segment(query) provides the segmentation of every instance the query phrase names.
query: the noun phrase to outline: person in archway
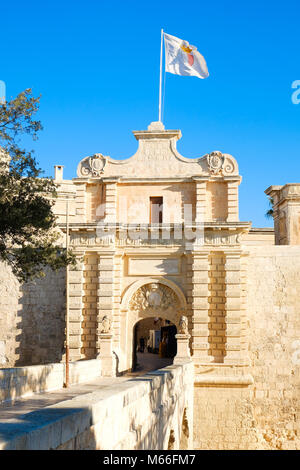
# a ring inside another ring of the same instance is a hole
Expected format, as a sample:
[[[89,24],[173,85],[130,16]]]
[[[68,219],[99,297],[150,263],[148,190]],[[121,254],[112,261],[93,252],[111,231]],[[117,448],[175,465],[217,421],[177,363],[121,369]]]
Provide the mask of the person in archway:
[[[140,352],[142,353],[144,352],[145,344],[145,340],[142,336],[140,339]]]

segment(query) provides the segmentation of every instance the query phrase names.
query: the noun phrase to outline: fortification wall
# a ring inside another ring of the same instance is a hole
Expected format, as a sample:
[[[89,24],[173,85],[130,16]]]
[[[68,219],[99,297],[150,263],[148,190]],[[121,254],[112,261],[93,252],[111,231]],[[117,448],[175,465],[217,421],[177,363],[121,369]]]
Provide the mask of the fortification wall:
[[[49,363],[61,361],[64,347],[64,325],[65,305],[65,270],[57,273],[47,270],[46,278],[38,279],[21,286],[12,273],[11,268],[4,263],[0,263],[0,368],[7,367]]]
[[[300,247],[265,246],[263,247],[247,247],[249,252],[247,263],[247,338],[249,346],[249,372],[253,378],[253,385],[222,383],[217,385],[205,386],[196,383],[194,406],[194,447],[200,449],[300,449],[300,415],[299,396],[300,374],[300,285],[299,281],[300,263]],[[215,367],[213,363],[209,373],[214,374],[216,369],[222,370],[222,366]]]

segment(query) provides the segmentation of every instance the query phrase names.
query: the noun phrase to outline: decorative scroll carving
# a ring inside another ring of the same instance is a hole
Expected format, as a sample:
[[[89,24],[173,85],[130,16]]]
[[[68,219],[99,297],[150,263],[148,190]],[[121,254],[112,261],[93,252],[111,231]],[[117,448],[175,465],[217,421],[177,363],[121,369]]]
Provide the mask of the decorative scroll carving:
[[[144,131],[134,131],[135,136],[139,142],[139,146],[135,154],[130,158],[119,160],[111,158],[98,153],[92,156],[83,158],[78,165],[77,172],[78,177],[100,177],[102,174],[107,177],[128,178],[146,178],[162,178],[187,177],[200,175],[207,176],[238,175],[238,167],[234,158],[228,154],[223,154],[218,151],[214,151],[200,158],[184,158],[178,151],[176,147],[176,142],[181,136],[180,130],[165,130],[163,125],[159,122],[150,123],[148,130]]]
[[[237,174],[237,168],[234,159],[229,155],[223,154],[219,151],[214,151],[207,155],[206,156],[207,165],[209,172],[213,175],[230,175],[236,172]]]
[[[183,316],[180,317],[179,326],[179,330],[178,332],[179,334],[188,335],[188,321],[187,317],[183,315]]]
[[[157,283],[152,283],[143,286],[136,291],[131,300],[129,306],[132,311],[141,311],[147,314],[155,314],[155,316],[164,316],[164,313],[171,308],[179,309],[179,301],[176,295],[172,289],[167,286]]]
[[[144,246],[147,247],[164,246],[173,247],[182,245],[186,243],[185,236],[180,239],[175,239],[171,237],[168,239],[161,238],[157,239],[132,239],[128,237],[119,237],[118,231],[116,234],[109,234],[102,237],[98,237],[95,232],[85,232],[72,232],[70,238],[70,244],[73,246],[117,246],[122,247],[129,246],[140,247]],[[241,243],[241,233],[222,230],[218,231],[204,231],[204,238],[199,241],[198,245],[236,245]]]
[[[204,244],[207,245],[233,245],[240,244],[241,240],[241,233],[233,233],[222,231],[218,231],[220,232],[205,232],[204,239]]]
[[[226,176],[227,174],[229,175],[233,173],[235,169],[233,162],[229,158],[225,158],[225,160],[223,166],[223,172]]]
[[[105,334],[109,334],[111,331],[111,321],[109,317],[105,315],[106,316],[103,316],[100,326],[100,333]]]

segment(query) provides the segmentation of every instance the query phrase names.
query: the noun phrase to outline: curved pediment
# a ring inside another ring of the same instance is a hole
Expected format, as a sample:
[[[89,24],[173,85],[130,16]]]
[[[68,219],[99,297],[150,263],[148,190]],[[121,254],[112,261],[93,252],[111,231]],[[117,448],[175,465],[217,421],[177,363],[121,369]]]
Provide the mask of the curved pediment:
[[[133,131],[134,134],[139,143],[138,150],[132,157],[122,160],[117,160],[101,154],[85,157],[79,164],[77,170],[77,176],[80,178],[101,178],[105,177],[136,178],[177,178],[197,176],[238,176],[238,166],[236,161],[231,155],[222,153],[218,151],[214,151],[199,158],[185,158],[177,151],[176,144],[177,140],[182,136],[180,130],[165,130],[163,124],[159,123],[151,123],[147,131]]]

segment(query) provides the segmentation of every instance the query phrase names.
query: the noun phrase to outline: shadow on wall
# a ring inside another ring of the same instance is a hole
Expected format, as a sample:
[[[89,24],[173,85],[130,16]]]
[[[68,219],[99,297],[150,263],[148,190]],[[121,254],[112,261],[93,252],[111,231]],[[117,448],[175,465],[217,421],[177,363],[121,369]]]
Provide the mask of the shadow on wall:
[[[19,366],[60,362],[62,358],[64,350],[65,322],[65,270],[57,272],[48,269],[44,278],[35,280],[27,283],[20,287],[20,293],[18,309],[16,313],[15,362],[14,366]]]
[[[36,393],[46,391],[44,390],[58,389],[62,387],[64,378],[64,368],[63,364],[48,364],[50,365],[38,366],[34,366],[15,368],[6,368],[0,369],[0,405],[4,402],[13,402],[23,397],[30,396]]]
[[[185,412],[185,406],[183,402],[179,404],[182,391],[178,386],[172,371],[168,368],[159,370],[146,375],[130,379],[120,386],[121,390],[126,391],[122,401],[117,400],[115,409],[111,404],[115,401],[107,393],[106,387],[90,394],[72,398],[66,397],[66,400],[26,414],[18,414],[18,420],[5,419],[0,421],[0,449],[13,450],[23,449],[30,450],[46,449],[107,450],[114,448],[122,450],[154,450],[167,449],[168,445],[175,449],[179,449],[182,444],[182,434],[184,430]],[[120,421],[120,413],[122,409],[122,418]]]
[[[57,450],[96,449],[96,442],[94,438],[94,432],[91,424],[93,421],[92,411],[87,408],[72,408],[55,406],[55,408],[44,408],[18,417],[18,422],[12,423],[8,422],[0,423],[0,442],[3,441],[2,446],[0,443],[0,450]]]

